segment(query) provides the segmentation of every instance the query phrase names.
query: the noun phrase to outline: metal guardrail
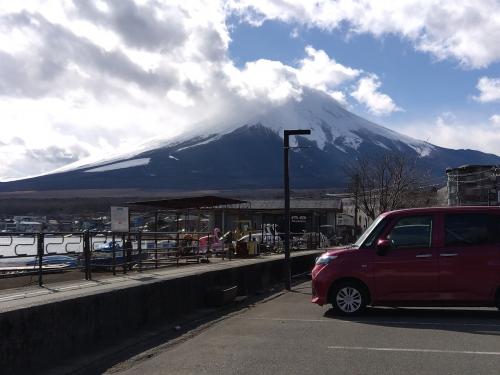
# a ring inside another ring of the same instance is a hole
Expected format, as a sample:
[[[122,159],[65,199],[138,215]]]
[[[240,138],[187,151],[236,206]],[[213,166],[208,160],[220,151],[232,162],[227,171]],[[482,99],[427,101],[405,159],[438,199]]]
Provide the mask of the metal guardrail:
[[[78,270],[84,272],[85,280],[91,280],[94,272],[104,271],[112,272],[114,276],[120,271],[124,274],[131,271],[139,271],[175,265],[178,266],[182,260],[186,263],[199,262],[210,256],[219,256],[230,259],[235,255],[241,256],[269,254],[282,252],[282,241],[278,235],[264,236],[259,237],[258,233],[250,234],[246,245],[224,243],[212,233],[202,232],[181,233],[175,232],[131,232],[119,233],[87,232],[28,233],[0,233],[0,278],[24,275],[37,275],[40,287],[44,284],[43,276],[48,273]],[[320,248],[318,233],[292,233],[292,250]]]

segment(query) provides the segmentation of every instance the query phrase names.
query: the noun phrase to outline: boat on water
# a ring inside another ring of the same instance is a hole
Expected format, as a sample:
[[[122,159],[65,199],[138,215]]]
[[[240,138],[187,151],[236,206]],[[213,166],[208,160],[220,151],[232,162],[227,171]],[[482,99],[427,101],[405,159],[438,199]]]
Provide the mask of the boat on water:
[[[127,242],[123,246],[121,242],[111,241],[98,245],[91,255],[90,264],[92,268],[97,269],[108,270],[114,266],[120,266],[125,262],[129,264],[129,267],[132,267],[141,260],[147,259],[147,253],[145,252],[139,254],[136,249],[133,249],[131,243],[129,248],[127,250]]]
[[[6,275],[30,273],[39,269],[39,258],[36,256],[25,256],[27,257],[4,258],[0,258],[0,275]],[[57,272],[79,267],[81,262],[77,257],[56,254],[58,255],[45,255],[42,259],[42,268],[44,272]]]

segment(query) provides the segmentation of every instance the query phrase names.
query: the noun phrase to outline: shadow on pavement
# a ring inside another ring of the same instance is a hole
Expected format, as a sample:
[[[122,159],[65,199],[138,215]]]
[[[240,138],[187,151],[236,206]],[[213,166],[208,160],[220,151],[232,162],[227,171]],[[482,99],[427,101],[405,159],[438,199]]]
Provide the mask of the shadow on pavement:
[[[132,367],[137,363],[152,356],[161,351],[178,344],[199,334],[213,324],[221,320],[244,311],[263,301],[268,301],[280,296],[283,289],[283,284],[277,284],[255,294],[222,307],[201,309],[181,319],[168,322],[162,326],[155,325],[148,328],[128,339],[123,340],[122,344],[110,346],[104,345],[100,347],[96,346],[95,350],[91,353],[75,360],[76,364],[70,363],[64,363],[46,372],[47,375],[65,374],[86,375],[104,373],[111,369],[111,372],[116,372],[121,364],[125,362],[127,367]],[[294,280],[293,288],[300,292],[303,288],[299,283],[305,280]]]
[[[292,290],[289,292],[311,296],[312,292],[311,291],[311,287],[310,283],[303,284],[304,280],[302,280],[300,285],[292,285]]]
[[[500,336],[500,311],[492,309],[485,310],[448,308],[394,308],[372,307],[366,310],[363,314],[355,317],[345,317],[337,315],[333,309],[329,309],[325,313],[323,317],[362,324],[392,327],[402,327],[412,329],[424,329],[474,333],[479,334]]]

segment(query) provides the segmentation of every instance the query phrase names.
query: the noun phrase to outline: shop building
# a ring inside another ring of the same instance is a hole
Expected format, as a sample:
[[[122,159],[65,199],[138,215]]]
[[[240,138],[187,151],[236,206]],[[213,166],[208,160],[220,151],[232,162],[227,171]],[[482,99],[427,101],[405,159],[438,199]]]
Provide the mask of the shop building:
[[[269,225],[275,227],[278,232],[282,232],[285,226],[284,207],[284,200],[251,200],[243,204],[238,205],[238,207],[216,207],[213,209],[214,221],[214,225],[224,230],[256,231],[262,229],[263,225]],[[290,204],[291,221],[290,222],[290,229],[291,233],[320,232],[326,230],[325,228],[330,228],[334,234],[336,226],[336,217],[337,213],[342,212],[341,201],[337,199],[329,199],[291,199]]]

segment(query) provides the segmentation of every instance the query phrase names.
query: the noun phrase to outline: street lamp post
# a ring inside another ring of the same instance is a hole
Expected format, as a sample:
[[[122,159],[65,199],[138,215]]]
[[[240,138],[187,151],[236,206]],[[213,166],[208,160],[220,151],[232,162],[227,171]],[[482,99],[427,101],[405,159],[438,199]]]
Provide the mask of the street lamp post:
[[[284,185],[285,207],[285,236],[284,241],[285,263],[285,286],[286,290],[291,290],[291,272],[290,249],[290,197],[289,174],[289,136],[294,135],[308,135],[312,132],[308,129],[304,130],[299,129],[295,130],[284,130]]]

